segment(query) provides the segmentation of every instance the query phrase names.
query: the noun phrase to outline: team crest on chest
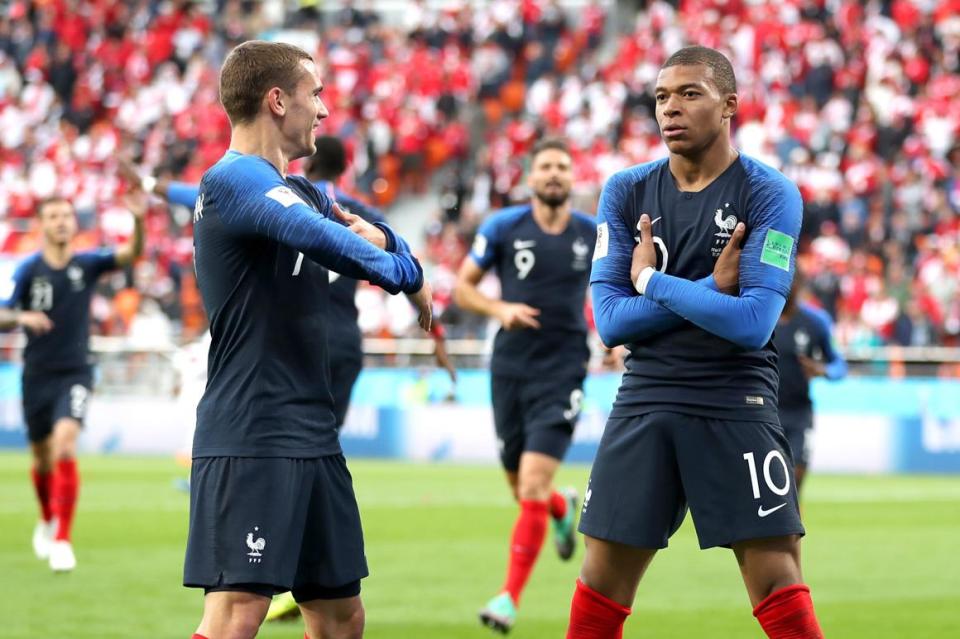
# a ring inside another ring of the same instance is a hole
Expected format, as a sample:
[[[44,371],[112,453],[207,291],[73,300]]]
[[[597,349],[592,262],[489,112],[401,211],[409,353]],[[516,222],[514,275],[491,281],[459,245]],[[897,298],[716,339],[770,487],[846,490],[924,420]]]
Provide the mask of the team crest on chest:
[[[711,257],[718,258],[729,241],[739,221],[735,211],[731,206],[731,202],[725,202],[722,207],[718,207],[715,211],[713,222],[718,228],[718,232],[715,233],[711,245]]]
[[[66,274],[73,291],[82,291],[84,286],[83,277],[83,269],[79,265],[73,264],[67,268]]]
[[[573,259],[572,268],[577,271],[582,271],[587,269],[587,262],[590,250],[589,245],[581,237],[577,237],[572,246]]]

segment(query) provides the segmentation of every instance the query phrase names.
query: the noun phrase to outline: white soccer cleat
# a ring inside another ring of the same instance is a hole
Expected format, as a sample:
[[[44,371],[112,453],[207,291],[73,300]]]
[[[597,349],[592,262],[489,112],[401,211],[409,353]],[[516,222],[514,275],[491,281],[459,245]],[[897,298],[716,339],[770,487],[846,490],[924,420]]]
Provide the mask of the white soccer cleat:
[[[70,541],[61,540],[53,542],[50,549],[49,562],[49,567],[55,572],[68,572],[74,570],[76,566],[76,560]]]
[[[41,560],[47,560],[50,554],[50,550],[57,526],[56,519],[49,522],[45,522],[41,520],[36,524],[32,539],[33,549],[37,558]]]

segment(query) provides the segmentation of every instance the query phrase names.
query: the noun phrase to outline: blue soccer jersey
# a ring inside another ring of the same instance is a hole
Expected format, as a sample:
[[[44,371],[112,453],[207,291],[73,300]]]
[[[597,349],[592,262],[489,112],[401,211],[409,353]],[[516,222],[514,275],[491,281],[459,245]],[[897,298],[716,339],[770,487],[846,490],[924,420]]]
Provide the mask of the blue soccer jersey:
[[[38,336],[27,331],[27,343],[24,353],[24,374],[28,376],[50,372],[71,371],[88,367],[90,363],[89,351],[90,303],[99,275],[116,268],[116,256],[113,249],[75,253],[63,269],[55,269],[45,262],[40,252],[22,261],[14,273],[13,291],[6,303],[6,307],[43,312],[49,316],[55,327],[47,333]]]
[[[833,346],[832,335],[832,323],[828,313],[807,304],[799,304],[786,322],[778,324],[773,340],[777,350],[780,377],[779,394],[779,409],[784,410],[792,410],[811,407],[810,384],[798,357],[803,356],[824,363],[827,379],[839,379],[845,376],[847,368],[845,361]]]
[[[596,230],[595,218],[574,211],[565,230],[559,234],[548,234],[535,222],[530,204],[503,209],[489,216],[478,229],[469,257],[483,270],[494,268],[501,282],[501,299],[507,302],[526,304],[541,311],[537,319],[542,328],[532,329],[500,330],[495,339],[491,369],[495,374],[524,378],[538,378],[547,375],[584,375],[589,355],[584,307]]]
[[[604,187],[599,204],[597,242],[591,279],[595,315],[600,336],[608,346],[627,344],[630,351],[625,375],[611,416],[628,416],[663,410],[738,420],[775,421],[778,384],[776,353],[770,338],[791,286],[803,205],[797,188],[778,171],[742,154],[718,178],[699,192],[680,192],[665,160],[636,166],[615,174]],[[736,297],[717,292],[710,273],[739,221],[745,223],[747,233],[740,262],[740,296]],[[642,296],[635,292],[630,273],[632,253],[639,239],[638,221],[644,212],[650,216],[658,258],[657,270]]]
[[[418,291],[423,283],[423,272],[405,242],[384,225],[380,225],[387,236],[387,251],[380,250],[331,218],[331,200],[303,177],[283,176],[263,158],[230,151],[203,176],[194,212],[195,261],[200,292],[210,323],[211,339],[207,388],[199,406],[193,456],[312,457],[334,454],[340,450],[335,427],[328,360],[328,335],[330,292],[328,269],[352,278],[369,280],[391,293]]]

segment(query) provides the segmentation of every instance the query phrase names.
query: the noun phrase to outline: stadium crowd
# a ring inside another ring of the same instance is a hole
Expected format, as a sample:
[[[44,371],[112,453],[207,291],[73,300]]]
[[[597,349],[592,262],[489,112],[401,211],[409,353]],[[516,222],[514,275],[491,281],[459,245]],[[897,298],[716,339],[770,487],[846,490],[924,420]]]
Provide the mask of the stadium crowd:
[[[152,173],[194,183],[228,146],[229,126],[217,100],[217,68],[230,47],[248,38],[284,38],[315,52],[327,82],[323,97],[331,112],[323,128],[347,141],[353,165],[345,190],[356,190],[387,209],[399,194],[440,189],[440,212],[426,226],[425,248],[439,309],[448,323],[464,319],[449,302],[453,278],[475,228],[488,211],[524,198],[522,182],[526,150],[542,134],[561,134],[573,147],[579,208],[592,211],[604,180],[619,168],[665,156],[654,118],[652,89],[659,66],[673,50],[692,42],[727,50],[736,66],[740,99],[735,138],[739,149],[779,168],[799,185],[806,201],[801,262],[814,296],[836,319],[839,341],[846,345],[960,345],[960,0],[784,0],[691,0],[643,2],[632,24],[612,20],[605,2],[578,3],[575,11],[554,0],[464,2],[439,12],[420,0],[396,20],[384,19],[361,1],[321,15],[310,2],[291,12],[283,1],[14,0],[0,20],[0,250],[17,256],[37,245],[30,223],[37,201],[56,192],[75,202],[88,246],[128,235],[129,218],[117,203],[126,185],[116,175],[117,158],[126,154]],[[148,219],[148,256],[132,275],[113,278],[94,307],[100,332],[142,335],[196,331],[203,323],[191,274],[190,214],[156,205]],[[371,335],[412,332],[416,322],[367,289],[360,289],[363,328]]]

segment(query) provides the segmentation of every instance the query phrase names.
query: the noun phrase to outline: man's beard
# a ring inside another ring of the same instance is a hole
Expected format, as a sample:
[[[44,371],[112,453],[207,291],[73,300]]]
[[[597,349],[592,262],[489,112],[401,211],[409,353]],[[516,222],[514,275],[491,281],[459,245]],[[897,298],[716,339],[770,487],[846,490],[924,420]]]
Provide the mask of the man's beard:
[[[543,191],[535,193],[535,197],[543,203],[552,208],[558,208],[567,202],[570,195],[569,191],[562,191],[554,195]]]

